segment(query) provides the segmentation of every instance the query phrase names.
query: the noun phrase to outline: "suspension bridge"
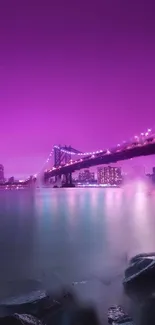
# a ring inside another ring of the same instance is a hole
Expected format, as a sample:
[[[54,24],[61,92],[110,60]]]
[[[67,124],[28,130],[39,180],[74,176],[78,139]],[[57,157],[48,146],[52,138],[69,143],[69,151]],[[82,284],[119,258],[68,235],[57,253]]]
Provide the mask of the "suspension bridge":
[[[134,142],[128,143],[123,143],[122,145],[118,145],[110,150],[100,150],[95,152],[91,152],[83,153],[70,147],[64,146],[54,146],[53,150],[54,160],[54,165],[51,169],[45,170],[44,176],[45,182],[50,178],[53,177],[61,179],[61,176],[64,175],[66,179],[66,185],[72,185],[72,173],[81,169],[106,164],[116,163],[116,162],[142,156],[146,156],[155,154],[155,136],[153,135],[149,136],[149,135],[140,139],[136,138]],[[74,155],[77,159],[72,159]]]
[[[133,158],[142,156],[146,156],[155,154],[155,133],[153,134],[151,129],[148,129],[146,133],[141,133],[140,136],[135,136],[129,141],[118,144],[114,147],[109,149],[99,150],[91,152],[82,152],[70,146],[66,146],[56,145],[54,146],[41,171],[33,176],[23,181],[20,185],[28,185],[29,183],[33,184],[42,175],[43,183],[48,183],[51,178],[55,178],[55,181],[61,181],[62,175],[65,180],[65,186],[72,186],[72,173],[81,169],[87,168],[100,165],[115,163],[119,161],[127,160]],[[51,167],[47,169],[45,165],[50,163]]]

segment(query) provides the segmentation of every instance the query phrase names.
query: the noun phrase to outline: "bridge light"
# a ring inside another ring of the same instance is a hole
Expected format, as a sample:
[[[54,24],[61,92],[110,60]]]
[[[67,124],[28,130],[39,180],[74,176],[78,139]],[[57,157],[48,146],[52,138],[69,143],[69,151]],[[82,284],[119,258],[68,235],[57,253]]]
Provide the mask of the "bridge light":
[[[148,132],[151,132],[151,129],[148,129]]]
[[[147,133],[146,131],[145,136],[148,136],[148,132]]]
[[[144,133],[141,133],[141,136],[144,136]]]

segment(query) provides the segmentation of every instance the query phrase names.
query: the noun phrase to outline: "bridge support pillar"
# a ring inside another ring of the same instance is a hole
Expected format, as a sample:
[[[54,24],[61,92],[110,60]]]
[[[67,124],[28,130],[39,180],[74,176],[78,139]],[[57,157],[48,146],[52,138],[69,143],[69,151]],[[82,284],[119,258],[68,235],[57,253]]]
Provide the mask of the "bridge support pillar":
[[[61,175],[57,175],[56,177],[55,175],[55,182],[60,182],[61,180]]]
[[[65,175],[65,185],[64,183],[63,187],[74,187],[74,185],[72,181],[72,173],[69,173]]]
[[[69,184],[72,185],[72,173],[69,173],[68,178],[69,176]]]
[[[61,180],[61,175],[57,175],[56,177],[55,175],[55,182],[57,182]]]

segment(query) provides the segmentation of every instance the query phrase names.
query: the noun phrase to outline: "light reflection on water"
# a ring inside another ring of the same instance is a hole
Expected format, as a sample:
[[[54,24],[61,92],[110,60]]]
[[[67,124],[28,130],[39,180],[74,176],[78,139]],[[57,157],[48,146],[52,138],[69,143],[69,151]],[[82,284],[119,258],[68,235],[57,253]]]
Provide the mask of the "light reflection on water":
[[[39,285],[52,288],[56,288],[79,280],[88,279],[89,283],[81,290],[83,296],[95,294],[97,300],[101,299],[106,307],[109,302],[116,303],[123,300],[121,282],[124,269],[127,263],[126,259],[137,253],[155,251],[155,193],[148,195],[147,185],[139,183],[121,189],[117,188],[110,188],[104,189],[100,188],[58,189],[40,189],[35,192],[23,191],[0,192],[0,254],[1,260],[0,277],[1,297],[32,289]]]

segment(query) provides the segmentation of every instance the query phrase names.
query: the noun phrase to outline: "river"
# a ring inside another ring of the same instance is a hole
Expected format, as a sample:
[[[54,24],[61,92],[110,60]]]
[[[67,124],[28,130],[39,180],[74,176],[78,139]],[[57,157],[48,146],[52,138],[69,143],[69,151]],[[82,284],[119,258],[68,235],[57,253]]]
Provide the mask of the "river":
[[[105,312],[110,304],[117,303],[126,304],[127,297],[123,294],[122,281],[123,273],[129,258],[135,254],[142,252],[155,251],[155,192],[148,193],[147,185],[140,181],[121,188],[110,188],[104,189],[100,188],[46,189],[39,189],[35,191],[24,190],[8,191],[0,191],[0,198],[0,298],[3,298],[43,287],[58,290],[62,287],[71,286],[73,281],[87,281],[73,287],[80,300],[93,303],[99,311]]]

